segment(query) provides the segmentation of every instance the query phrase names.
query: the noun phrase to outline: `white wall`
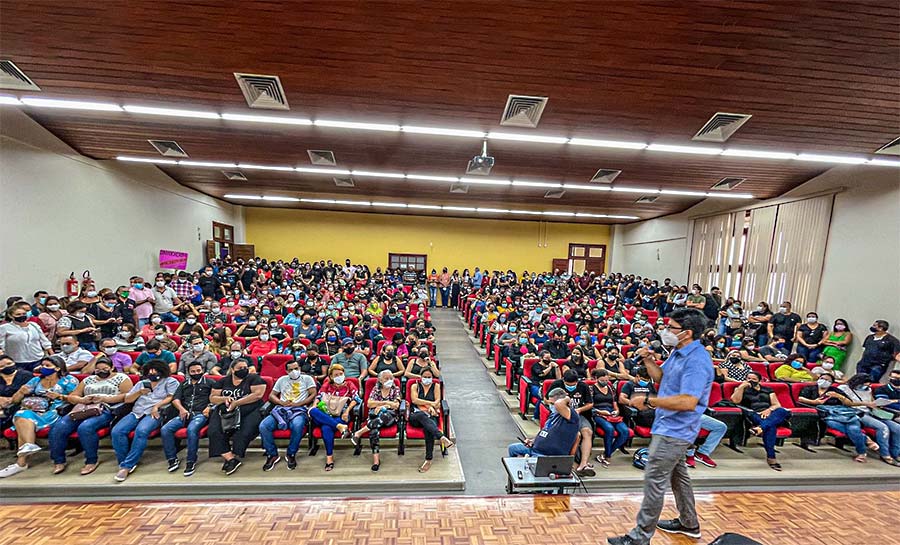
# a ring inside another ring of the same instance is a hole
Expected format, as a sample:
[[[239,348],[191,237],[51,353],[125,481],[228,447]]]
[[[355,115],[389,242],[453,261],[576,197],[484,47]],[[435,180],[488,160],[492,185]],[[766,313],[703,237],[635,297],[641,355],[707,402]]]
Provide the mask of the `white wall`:
[[[610,271],[636,274],[661,279],[669,277],[678,285],[687,281],[687,264],[684,259],[684,255],[689,252],[689,221],[683,213],[633,224],[614,226],[612,260]]]
[[[160,249],[189,252],[189,268],[196,269],[203,265],[205,240],[211,239],[212,221],[235,225],[235,241],[244,241],[243,207],[230,205],[181,186],[152,165],[128,164],[115,161],[94,161],[77,153],[16,108],[1,108],[0,116],[0,233],[0,296],[21,295],[28,299],[39,288],[60,295],[69,272],[75,270],[77,278],[88,268],[100,286],[116,287],[134,274],[153,275],[158,269],[158,253]]]

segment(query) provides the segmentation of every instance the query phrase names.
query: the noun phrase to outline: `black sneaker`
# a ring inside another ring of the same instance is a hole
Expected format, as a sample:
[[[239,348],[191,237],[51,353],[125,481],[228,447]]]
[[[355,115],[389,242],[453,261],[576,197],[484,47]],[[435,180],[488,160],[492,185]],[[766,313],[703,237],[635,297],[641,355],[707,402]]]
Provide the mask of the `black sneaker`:
[[[188,477],[194,474],[196,465],[196,462],[191,461],[187,461],[185,469],[183,473],[185,477]]]
[[[627,535],[612,537],[607,538],[607,543],[610,545],[638,545],[638,542],[634,540]]]
[[[287,467],[290,470],[295,470],[297,466],[297,462],[296,457],[295,455],[286,455],[286,459]]]
[[[280,456],[268,456],[265,463],[263,467],[263,471],[271,471],[280,460]]]
[[[168,472],[173,472],[177,470],[180,466],[180,461],[177,457],[172,459],[168,460]]]
[[[242,464],[241,460],[237,458],[233,458],[233,459],[227,462],[225,470],[226,475],[230,475],[234,473]]]
[[[685,527],[678,519],[673,519],[671,520],[662,520],[657,523],[657,528],[668,533],[678,533],[697,539],[701,537],[700,527],[692,528]]]
[[[221,470],[222,472],[226,472],[228,469],[230,465],[230,461],[225,461],[222,466]]]

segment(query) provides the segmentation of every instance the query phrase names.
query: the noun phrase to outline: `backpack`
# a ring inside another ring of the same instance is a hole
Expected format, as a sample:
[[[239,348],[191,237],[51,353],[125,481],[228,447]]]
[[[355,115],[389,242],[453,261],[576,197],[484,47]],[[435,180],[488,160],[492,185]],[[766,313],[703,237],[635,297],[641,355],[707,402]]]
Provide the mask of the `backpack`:
[[[647,463],[649,455],[649,448],[644,447],[635,451],[633,455],[633,460],[632,465],[637,468],[643,470],[646,468]]]
[[[706,303],[703,309],[703,312],[707,318],[715,323],[718,318],[719,318],[718,314],[720,309],[719,305],[716,299],[710,294],[704,294],[705,300],[706,298]]]

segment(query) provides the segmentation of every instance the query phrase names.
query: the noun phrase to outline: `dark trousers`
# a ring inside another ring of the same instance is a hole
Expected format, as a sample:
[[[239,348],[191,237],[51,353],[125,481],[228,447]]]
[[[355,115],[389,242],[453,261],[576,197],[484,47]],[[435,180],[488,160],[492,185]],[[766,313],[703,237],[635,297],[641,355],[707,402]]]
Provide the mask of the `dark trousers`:
[[[747,416],[755,426],[759,426],[763,430],[762,438],[767,457],[774,459],[776,456],[775,449],[775,445],[777,438],[777,427],[782,423],[790,416],[790,412],[782,407],[772,411],[768,418],[763,419],[758,413],[752,412],[746,412]]]
[[[887,367],[886,365],[873,364],[865,361],[861,361],[857,363],[856,372],[869,375],[872,379],[873,383],[877,384],[879,382],[886,371]]]
[[[216,457],[229,452],[240,458],[244,457],[248,446],[258,435],[262,416],[258,410],[241,415],[241,424],[239,429],[230,434],[226,434],[223,430],[219,412],[215,410],[210,413],[208,432],[209,450],[209,457]]]
[[[410,415],[409,422],[415,427],[422,428],[424,432],[425,446],[426,451],[425,460],[432,460],[435,440],[441,439],[444,435],[440,430],[438,426],[438,417],[428,415],[425,411],[416,410]]]
[[[396,415],[391,411],[382,411],[370,416],[367,423],[369,430],[369,442],[373,453],[380,453],[380,433],[381,429],[394,425],[397,421]]]

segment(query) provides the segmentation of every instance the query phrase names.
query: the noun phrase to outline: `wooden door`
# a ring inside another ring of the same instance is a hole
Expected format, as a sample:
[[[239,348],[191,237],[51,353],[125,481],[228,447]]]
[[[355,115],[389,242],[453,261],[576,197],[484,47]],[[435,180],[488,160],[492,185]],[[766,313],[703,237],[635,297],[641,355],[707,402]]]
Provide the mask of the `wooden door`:
[[[255,246],[251,244],[231,244],[232,253],[232,257],[235,259],[243,259],[246,261],[255,258]]]
[[[552,272],[560,271],[560,273],[565,273],[568,269],[568,259],[564,258],[556,258],[552,260]]]

